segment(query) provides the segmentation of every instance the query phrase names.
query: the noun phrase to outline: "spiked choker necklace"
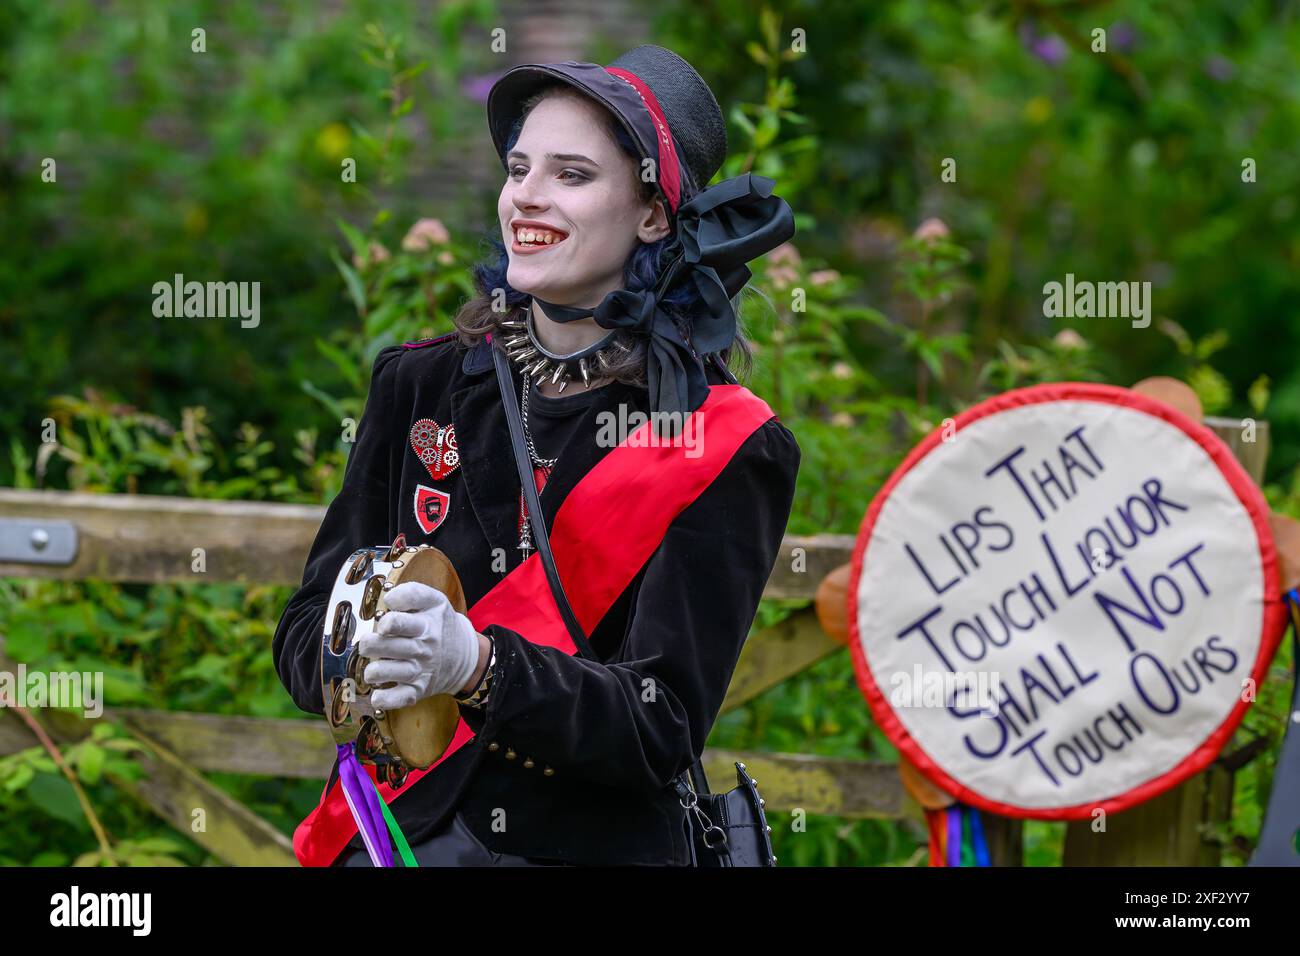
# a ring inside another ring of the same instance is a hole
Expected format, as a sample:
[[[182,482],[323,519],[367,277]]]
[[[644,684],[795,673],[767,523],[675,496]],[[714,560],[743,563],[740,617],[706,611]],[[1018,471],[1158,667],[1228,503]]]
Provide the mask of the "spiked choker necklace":
[[[570,381],[581,379],[585,388],[589,388],[596,371],[596,354],[612,345],[618,330],[612,330],[596,342],[578,351],[565,355],[554,353],[544,347],[536,335],[531,303],[522,319],[517,317],[501,323],[509,336],[503,343],[507,354],[521,369],[526,379],[531,378],[539,385],[548,379],[559,387],[561,394]]]

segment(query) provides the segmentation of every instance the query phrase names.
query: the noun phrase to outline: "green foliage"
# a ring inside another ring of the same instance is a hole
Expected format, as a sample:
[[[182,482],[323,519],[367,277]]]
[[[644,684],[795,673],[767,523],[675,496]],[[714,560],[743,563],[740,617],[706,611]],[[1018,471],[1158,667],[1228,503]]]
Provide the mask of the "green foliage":
[[[210,426],[227,435],[245,421],[258,425],[277,450],[277,468],[294,469],[295,432],[303,428],[335,431],[339,420],[319,421],[319,402],[299,385],[306,380],[327,392],[357,390],[331,366],[318,363],[312,341],[349,334],[349,307],[328,257],[334,222],[396,195],[407,210],[419,209],[420,193],[409,185],[458,132],[481,118],[482,105],[458,94],[467,73],[495,70],[496,59],[485,45],[461,43],[469,27],[484,31],[496,23],[493,3],[475,0],[422,4],[356,0],[328,8],[312,0],[165,3],[17,0],[0,5],[0,215],[8,239],[0,253],[1,435],[33,448],[51,395],[93,390],[173,422],[185,407],[203,406]],[[155,318],[152,287],[178,274],[189,280],[260,281],[261,324],[247,330],[231,319]],[[16,483],[7,454],[0,457],[0,485]],[[206,29],[206,52],[193,52],[191,30]],[[56,181],[41,181],[44,160],[55,161]],[[356,162],[356,182],[344,181],[344,161]]]
[[[46,458],[39,460],[33,475],[18,443],[14,444],[14,470],[19,488],[45,483],[47,462],[68,463],[62,481],[79,490],[103,493],[156,493],[201,498],[316,502],[340,475],[344,456],[341,447],[318,453],[315,429],[298,429],[293,456],[300,467],[287,473],[271,457],[274,447],[259,427],[244,421],[237,428],[232,449],[223,449],[203,407],[185,407],[178,427],[157,416],[107,400],[89,388],[82,397],[59,395],[50,400],[49,417],[56,423],[59,441],[41,445]]]

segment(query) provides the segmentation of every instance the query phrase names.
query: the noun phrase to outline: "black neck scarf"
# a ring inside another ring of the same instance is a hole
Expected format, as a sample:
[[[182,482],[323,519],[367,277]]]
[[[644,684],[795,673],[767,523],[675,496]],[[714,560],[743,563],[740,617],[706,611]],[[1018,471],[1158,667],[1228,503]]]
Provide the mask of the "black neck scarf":
[[[747,172],[700,191],[678,208],[675,236],[669,248],[667,263],[653,289],[635,292],[622,289],[611,292],[593,309],[554,304],[534,297],[549,319],[563,323],[593,316],[598,325],[607,329],[629,329],[649,335],[647,371],[650,412],[676,413],[654,418],[679,423],[706,400],[709,391],[702,357],[729,347],[736,334],[736,318],[730,302],[753,276],[746,264],[792,238],[795,231],[792,211],[786,201],[772,194],[774,179]],[[691,281],[703,306],[688,319],[691,344],[686,341],[661,299],[677,282]]]

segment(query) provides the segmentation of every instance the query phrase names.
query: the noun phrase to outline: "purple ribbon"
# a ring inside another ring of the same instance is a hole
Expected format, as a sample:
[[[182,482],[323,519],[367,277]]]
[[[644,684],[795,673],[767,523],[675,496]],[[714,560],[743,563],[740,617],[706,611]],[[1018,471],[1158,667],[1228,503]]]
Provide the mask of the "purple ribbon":
[[[352,743],[337,745],[340,784],[374,866],[393,867],[392,851],[377,791],[357,759]]]
[[[947,809],[947,822],[948,832],[946,844],[946,861],[948,867],[961,867],[962,826],[960,805],[955,804]]]

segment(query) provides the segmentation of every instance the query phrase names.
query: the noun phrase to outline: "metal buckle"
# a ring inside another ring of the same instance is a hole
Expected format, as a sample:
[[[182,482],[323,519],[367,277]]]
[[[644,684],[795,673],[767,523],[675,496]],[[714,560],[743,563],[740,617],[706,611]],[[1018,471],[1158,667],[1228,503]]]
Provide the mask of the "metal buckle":
[[[685,782],[684,792],[679,788],[679,804],[689,812],[693,811],[700,827],[705,845],[711,849],[717,849],[727,844],[727,835],[723,829],[715,825],[699,806],[698,796],[691,786],[688,777]]]

